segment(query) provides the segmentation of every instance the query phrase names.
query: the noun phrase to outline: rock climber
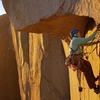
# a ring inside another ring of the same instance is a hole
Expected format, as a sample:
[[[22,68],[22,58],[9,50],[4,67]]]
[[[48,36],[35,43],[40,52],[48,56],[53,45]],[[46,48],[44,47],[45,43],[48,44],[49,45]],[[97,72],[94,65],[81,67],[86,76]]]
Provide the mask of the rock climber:
[[[66,59],[65,64],[66,66],[70,66],[71,67],[75,70],[80,69],[78,70],[82,71],[86,79],[88,85],[90,89],[94,89],[94,91],[96,94],[100,93],[100,87],[98,84],[97,87],[95,83],[99,78],[99,76],[95,77],[93,73],[91,65],[89,61],[84,59],[82,53],[82,46],[87,46],[96,44],[100,42],[100,41],[90,42],[96,35],[100,29],[100,24],[98,24],[94,29],[93,33],[88,37],[84,38],[80,38],[79,39],[78,34],[80,34],[79,30],[75,29],[70,32],[70,34],[72,38],[72,39],[69,46],[69,55]]]

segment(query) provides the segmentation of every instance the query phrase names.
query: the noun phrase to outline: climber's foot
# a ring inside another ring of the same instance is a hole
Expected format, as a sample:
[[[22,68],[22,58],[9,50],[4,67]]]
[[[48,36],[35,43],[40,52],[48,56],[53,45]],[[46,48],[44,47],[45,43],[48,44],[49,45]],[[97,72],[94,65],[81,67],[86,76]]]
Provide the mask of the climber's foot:
[[[98,75],[95,79],[95,83],[99,78],[99,77]]]
[[[98,85],[99,86],[95,89],[94,90],[95,93],[98,94],[100,93],[100,86]]]

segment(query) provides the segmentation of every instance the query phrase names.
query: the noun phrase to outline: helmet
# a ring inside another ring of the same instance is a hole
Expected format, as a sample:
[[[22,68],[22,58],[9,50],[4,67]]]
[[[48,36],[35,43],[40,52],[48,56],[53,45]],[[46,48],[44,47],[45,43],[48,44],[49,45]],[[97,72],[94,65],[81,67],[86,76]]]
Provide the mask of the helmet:
[[[75,29],[71,31],[70,34],[73,38],[74,37],[76,33],[77,36],[78,31],[79,30]]]

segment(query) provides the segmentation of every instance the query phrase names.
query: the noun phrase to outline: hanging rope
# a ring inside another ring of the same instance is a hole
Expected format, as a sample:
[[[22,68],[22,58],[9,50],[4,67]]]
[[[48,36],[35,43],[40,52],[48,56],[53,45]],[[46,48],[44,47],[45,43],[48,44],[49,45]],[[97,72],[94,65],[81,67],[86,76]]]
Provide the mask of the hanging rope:
[[[97,47],[96,51],[99,58],[100,59],[100,42],[97,46]],[[98,86],[100,86],[100,60],[99,62],[99,75]],[[100,32],[99,30],[98,37],[99,42],[100,40]],[[100,96],[100,95],[99,94],[99,96]]]
[[[99,58],[100,56],[100,43],[99,43],[97,44],[96,45],[96,53],[98,56]],[[97,37],[99,42],[100,40],[100,31],[98,31],[98,36]]]

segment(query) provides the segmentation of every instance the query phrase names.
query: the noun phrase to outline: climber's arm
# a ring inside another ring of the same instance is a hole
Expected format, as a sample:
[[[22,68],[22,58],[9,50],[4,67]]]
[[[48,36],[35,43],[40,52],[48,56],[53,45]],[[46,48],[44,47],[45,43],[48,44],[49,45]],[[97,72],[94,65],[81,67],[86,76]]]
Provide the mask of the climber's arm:
[[[99,41],[94,41],[96,42],[90,42],[80,45],[83,46],[89,46],[99,43]]]

